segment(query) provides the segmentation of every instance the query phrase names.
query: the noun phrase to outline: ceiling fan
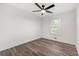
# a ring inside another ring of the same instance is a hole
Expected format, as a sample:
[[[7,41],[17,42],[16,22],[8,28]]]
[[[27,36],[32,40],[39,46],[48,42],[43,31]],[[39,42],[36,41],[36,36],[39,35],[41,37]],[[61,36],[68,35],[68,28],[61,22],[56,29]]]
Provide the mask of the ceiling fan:
[[[42,10],[36,10],[31,12],[41,12],[41,16],[42,15],[47,12],[48,13],[52,13],[54,12],[50,11],[47,10],[53,7],[55,7],[55,5],[53,4],[45,8],[45,5],[40,6],[38,3],[35,3],[36,6]]]

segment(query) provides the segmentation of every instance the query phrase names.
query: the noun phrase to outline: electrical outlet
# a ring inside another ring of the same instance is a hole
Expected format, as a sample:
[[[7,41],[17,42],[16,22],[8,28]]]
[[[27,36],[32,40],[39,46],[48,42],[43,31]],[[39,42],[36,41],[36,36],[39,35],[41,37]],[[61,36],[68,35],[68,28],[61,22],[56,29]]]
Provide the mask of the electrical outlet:
[[[57,39],[57,37],[54,37],[54,39]]]

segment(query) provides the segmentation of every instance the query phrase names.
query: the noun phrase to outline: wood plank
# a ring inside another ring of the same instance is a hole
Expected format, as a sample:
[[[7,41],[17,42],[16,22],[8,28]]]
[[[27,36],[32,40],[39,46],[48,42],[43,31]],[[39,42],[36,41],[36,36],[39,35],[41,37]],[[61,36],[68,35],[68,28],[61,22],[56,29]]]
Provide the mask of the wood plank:
[[[0,52],[0,55],[3,56],[77,56],[78,54],[76,49],[74,45],[64,43],[55,41],[48,39],[42,38],[40,38],[31,42],[25,43],[21,45],[8,49]]]

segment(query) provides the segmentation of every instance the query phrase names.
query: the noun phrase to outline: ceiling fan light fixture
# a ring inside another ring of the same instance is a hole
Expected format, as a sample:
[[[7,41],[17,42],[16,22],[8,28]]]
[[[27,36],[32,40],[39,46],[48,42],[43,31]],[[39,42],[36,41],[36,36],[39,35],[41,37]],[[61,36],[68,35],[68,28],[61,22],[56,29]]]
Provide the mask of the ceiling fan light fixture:
[[[40,8],[40,10],[36,10],[32,12],[41,12],[41,15],[45,14],[45,13],[53,13],[53,12],[49,11],[49,9],[50,9],[56,5],[53,4],[47,7],[45,7],[45,5],[40,6],[38,3],[35,3],[35,4],[37,7]],[[45,8],[44,7],[45,7]]]
[[[45,13],[46,11],[45,10],[41,10],[41,13]]]

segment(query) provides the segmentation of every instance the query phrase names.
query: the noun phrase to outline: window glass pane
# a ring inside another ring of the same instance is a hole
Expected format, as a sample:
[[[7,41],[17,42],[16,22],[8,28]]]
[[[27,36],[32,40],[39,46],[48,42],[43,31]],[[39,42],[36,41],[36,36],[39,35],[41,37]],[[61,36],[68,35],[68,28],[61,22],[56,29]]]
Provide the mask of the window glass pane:
[[[52,32],[58,34],[62,33],[61,32],[61,19],[57,18],[59,19],[54,19],[52,25]]]

